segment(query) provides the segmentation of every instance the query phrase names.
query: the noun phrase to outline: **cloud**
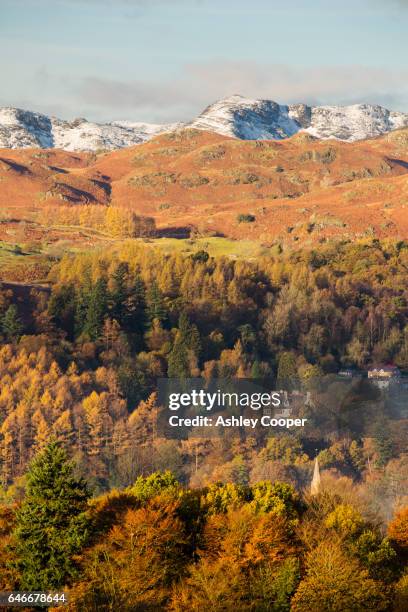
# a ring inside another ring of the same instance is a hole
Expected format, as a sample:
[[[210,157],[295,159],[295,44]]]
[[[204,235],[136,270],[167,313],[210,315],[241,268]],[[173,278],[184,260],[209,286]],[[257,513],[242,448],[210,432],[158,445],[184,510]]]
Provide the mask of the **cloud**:
[[[171,105],[176,104],[181,97],[182,89],[178,89],[176,83],[159,83],[143,81],[134,81],[128,82],[111,79],[92,77],[81,80],[77,92],[84,103],[95,105],[99,105],[103,107],[134,108],[142,107],[151,105],[153,107],[167,103]]]
[[[214,61],[186,65],[177,79],[159,82],[138,80],[124,81],[91,77],[77,82],[72,93],[81,107],[100,116],[157,121],[189,120],[209,104],[220,98],[237,93],[248,97],[272,99],[283,104],[301,102],[312,104],[350,104],[362,102],[381,104],[392,109],[408,111],[408,70],[392,70],[363,66],[349,66],[302,68],[279,64],[260,64],[248,61]]]
[[[82,78],[49,72],[44,66],[33,72],[33,77],[26,89],[12,99],[5,99],[4,92],[0,104],[8,104],[47,113],[51,111],[62,118],[86,117],[91,120],[102,121],[123,119],[152,122],[187,121],[195,117],[208,105],[219,99],[236,93],[252,98],[267,98],[283,104],[302,102],[313,105],[333,104],[376,103],[390,109],[408,112],[408,69],[391,69],[362,66],[320,66],[307,68],[281,64],[263,64],[251,61],[224,61],[219,60],[186,64],[172,79],[140,79],[124,80],[92,76]]]
[[[193,108],[199,108],[203,99],[201,94],[192,92],[186,80],[159,83],[150,81],[133,81],[129,82],[107,79],[90,77],[79,82],[74,92],[78,97],[82,106],[99,109],[99,116],[108,113],[110,117],[117,118],[123,117],[138,120],[141,112],[141,120],[162,121],[184,119]]]
[[[380,102],[383,97],[392,94],[397,98],[402,97],[406,102],[408,69],[396,70],[355,65],[351,66],[321,66],[306,68],[277,64],[261,65],[254,62],[213,62],[187,66],[187,70],[191,78],[203,84],[205,91],[215,91],[229,93],[237,91],[249,96],[272,98],[284,102],[296,102],[303,101],[312,103],[349,102],[369,98]]]

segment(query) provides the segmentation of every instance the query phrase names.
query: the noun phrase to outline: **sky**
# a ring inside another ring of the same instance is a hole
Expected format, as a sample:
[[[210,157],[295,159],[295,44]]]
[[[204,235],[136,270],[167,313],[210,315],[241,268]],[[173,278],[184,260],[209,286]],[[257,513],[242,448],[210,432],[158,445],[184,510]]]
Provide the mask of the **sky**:
[[[252,98],[268,98],[283,104],[301,102],[312,104],[350,104],[364,102],[380,104],[394,110],[408,111],[408,0],[81,0],[0,0],[0,106],[14,106],[70,119],[82,117],[97,121],[123,120],[157,122],[190,120],[217,99],[234,94],[240,94]]]

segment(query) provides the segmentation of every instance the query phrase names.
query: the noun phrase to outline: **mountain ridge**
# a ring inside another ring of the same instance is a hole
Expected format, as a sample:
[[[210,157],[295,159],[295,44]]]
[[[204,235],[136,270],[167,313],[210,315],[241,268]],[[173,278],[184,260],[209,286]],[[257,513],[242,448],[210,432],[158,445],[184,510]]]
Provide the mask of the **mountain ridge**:
[[[243,140],[282,140],[299,133],[306,133],[322,140],[333,139],[350,142],[376,137],[408,126],[408,113],[392,111],[378,105],[360,104],[345,106],[310,106],[302,104],[283,105],[268,99],[251,99],[235,94],[209,105],[197,118],[185,123],[155,124],[143,122],[119,121],[99,123],[80,118],[68,121],[40,113],[9,107],[0,107],[0,148],[55,148],[71,151],[85,151],[114,150],[144,143],[155,136],[187,127],[208,131]]]

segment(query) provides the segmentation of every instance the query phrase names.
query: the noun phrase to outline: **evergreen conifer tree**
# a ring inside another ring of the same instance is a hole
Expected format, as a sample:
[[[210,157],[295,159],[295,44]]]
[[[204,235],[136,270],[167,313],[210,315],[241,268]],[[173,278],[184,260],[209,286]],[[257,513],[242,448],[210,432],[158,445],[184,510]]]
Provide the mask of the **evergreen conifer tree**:
[[[3,333],[5,334],[6,338],[10,341],[18,339],[22,332],[23,326],[19,317],[17,307],[13,304],[11,304],[6,311],[3,317],[2,324]]]
[[[198,361],[202,351],[202,347],[200,334],[198,329],[196,325],[192,324],[190,328],[190,333],[188,343],[188,347],[194,354]]]
[[[73,338],[75,329],[76,299],[76,293],[73,285],[64,285],[53,291],[48,303],[48,314],[56,325],[61,328],[67,330],[71,338]]]
[[[384,467],[392,457],[393,453],[393,444],[389,426],[386,419],[384,417],[379,419],[375,425],[373,434],[376,453],[377,453],[377,459],[376,463],[378,467]]]
[[[73,464],[68,460],[65,452],[54,440],[31,463],[27,477],[27,486],[25,498],[16,514],[16,526],[14,534],[17,542],[16,549],[21,577],[20,588],[30,590],[47,590],[62,587],[75,573],[74,555],[78,554],[88,538],[88,521],[86,511],[89,495],[85,481],[75,476]]]
[[[197,359],[199,358],[201,351],[201,340],[199,330],[195,324],[191,324],[188,317],[183,311],[180,315],[178,325],[178,329],[182,340],[190,351],[192,351]]]
[[[124,327],[133,333],[136,333],[142,335],[146,331],[148,320],[147,314],[146,295],[146,287],[141,277],[138,273],[134,278],[133,286],[126,301],[126,310],[124,320]]]
[[[251,369],[251,379],[256,380],[260,380],[263,378],[263,374],[260,362],[257,358],[253,363]]]
[[[178,328],[173,345],[172,349],[169,355],[168,362],[168,375],[172,378],[187,378],[191,373],[191,367],[192,361],[198,361],[201,353],[201,341],[199,331],[195,324],[191,324],[186,313],[182,312],[179,317]]]
[[[164,303],[163,296],[156,282],[154,280],[147,292],[148,316],[151,323],[155,318],[161,322],[165,320],[167,316],[167,311]]]
[[[169,378],[178,378],[182,379],[187,378],[190,374],[188,348],[184,339],[180,331],[177,331],[173,346],[168,358],[168,374]]]
[[[118,266],[113,275],[113,289],[111,293],[111,300],[112,304],[111,309],[111,316],[119,322],[122,327],[123,324],[126,310],[127,288],[126,280],[128,272],[128,266],[126,262],[121,262]]]
[[[100,278],[92,288],[89,299],[85,322],[82,333],[89,337],[90,340],[95,340],[101,335],[104,321],[107,311],[107,291],[106,282],[104,279]]]
[[[76,337],[80,336],[83,331],[85,325],[89,303],[92,286],[88,277],[86,275],[85,282],[80,285],[77,289],[75,293],[75,304],[74,327],[74,332]]]

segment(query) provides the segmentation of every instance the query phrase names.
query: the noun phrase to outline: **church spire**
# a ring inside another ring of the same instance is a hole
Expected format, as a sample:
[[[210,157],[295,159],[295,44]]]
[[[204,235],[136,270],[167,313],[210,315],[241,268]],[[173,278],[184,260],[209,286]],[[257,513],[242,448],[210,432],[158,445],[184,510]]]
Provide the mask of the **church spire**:
[[[320,492],[321,482],[320,472],[319,467],[318,459],[316,456],[314,467],[313,479],[312,479],[310,491],[312,495],[316,495]]]

